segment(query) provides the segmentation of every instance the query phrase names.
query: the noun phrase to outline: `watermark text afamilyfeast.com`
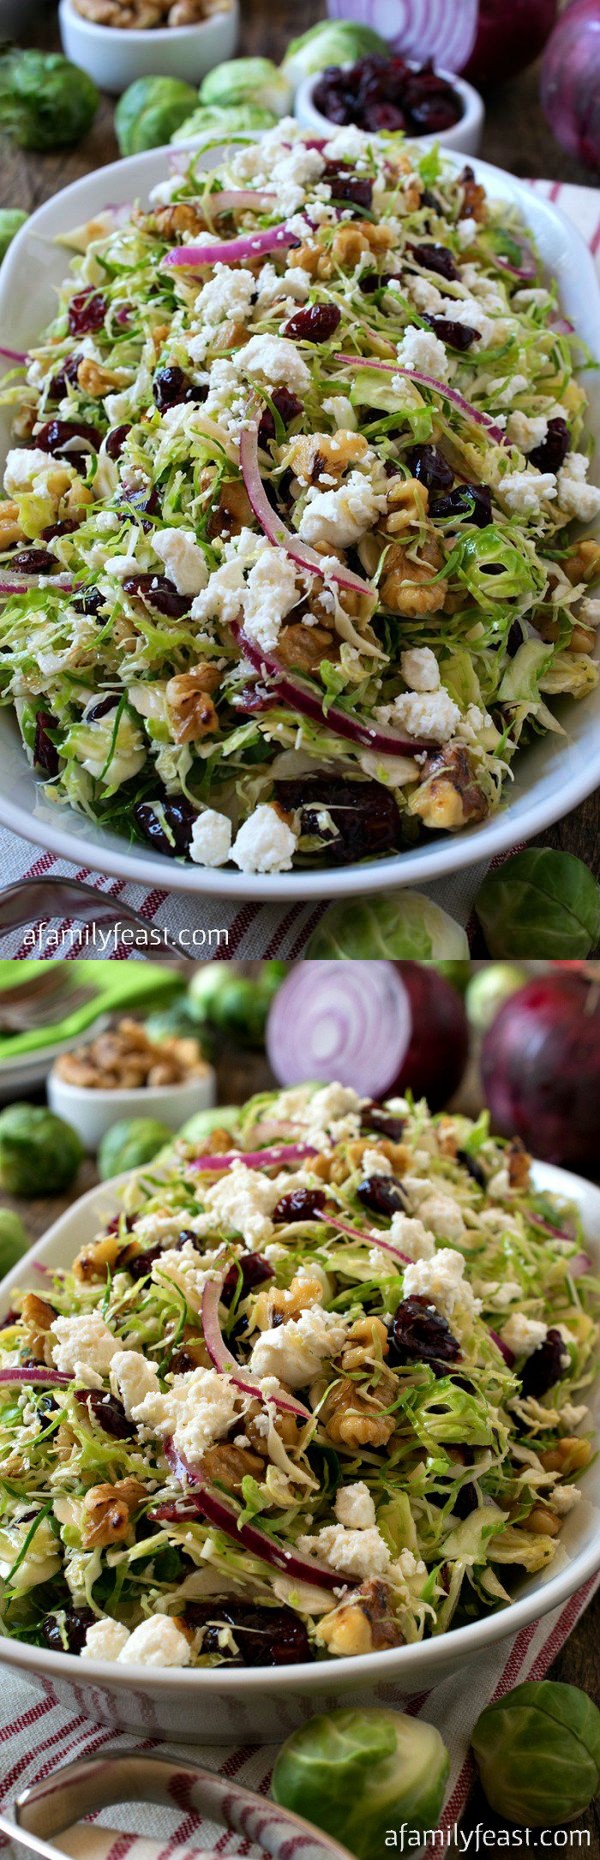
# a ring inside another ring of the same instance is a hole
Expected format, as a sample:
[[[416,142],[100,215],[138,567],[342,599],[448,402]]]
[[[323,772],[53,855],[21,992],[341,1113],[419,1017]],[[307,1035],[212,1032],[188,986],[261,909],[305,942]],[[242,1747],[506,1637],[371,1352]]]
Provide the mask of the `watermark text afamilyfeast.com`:
[[[156,926],[133,926],[130,922],[117,920],[109,925],[76,923],[53,927],[49,921],[41,921],[30,927],[23,933],[22,946],[26,956],[52,955],[61,956],[91,952],[100,957],[108,957],[120,950],[148,953],[168,945],[174,955],[200,952],[211,953],[228,948],[229,932],[224,926],[207,929],[185,927],[175,935],[167,934]]]
[[[462,1829],[456,1822],[446,1829],[429,1829],[418,1831],[405,1822],[397,1829],[386,1830],[385,1847],[401,1854],[422,1851],[424,1855],[453,1851],[466,1856],[494,1850],[519,1851],[584,1851],[590,1848],[591,1840],[590,1830],[572,1827],[532,1828],[521,1827],[492,1829],[481,1823],[470,1829]]]

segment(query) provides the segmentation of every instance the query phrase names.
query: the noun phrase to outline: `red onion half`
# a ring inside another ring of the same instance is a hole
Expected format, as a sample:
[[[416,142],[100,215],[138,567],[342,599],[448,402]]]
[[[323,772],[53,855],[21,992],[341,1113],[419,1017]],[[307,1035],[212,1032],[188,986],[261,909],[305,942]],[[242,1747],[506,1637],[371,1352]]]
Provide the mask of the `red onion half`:
[[[221,1274],[218,1278],[208,1281],[203,1288],[201,1311],[204,1339],[209,1354],[216,1369],[231,1376],[236,1386],[244,1393],[263,1402],[272,1401],[275,1406],[283,1412],[291,1413],[306,1421],[313,1422],[313,1413],[292,1396],[282,1392],[267,1396],[262,1391],[258,1379],[240,1367],[229,1350],[222,1335],[219,1318],[219,1304],[226,1274]]]
[[[253,1523],[240,1523],[240,1514],[211,1486],[197,1473],[184,1456],[180,1455],[171,1441],[165,1444],[165,1452],[173,1471],[184,1486],[190,1484],[196,1489],[197,1499],[186,1498],[182,1506],[167,1502],[156,1507],[150,1515],[154,1521],[176,1521],[180,1518],[203,1516],[237,1543],[242,1544],[253,1554],[281,1573],[332,1590],[347,1586],[347,1577],[305,1557],[270,1537]]]
[[[173,248],[162,261],[164,267],[193,269],[213,265],[219,262],[229,263],[255,258],[274,249],[281,249],[299,244],[298,236],[289,231],[285,223],[280,223],[269,228],[243,234],[231,240],[212,240],[200,245],[190,245]]]
[[[468,1029],[464,1006],[457,992],[429,965],[412,962],[315,960],[297,964],[281,985],[270,1007],[267,1032],[267,1053],[276,1078],[285,1086],[316,1079],[352,1086],[359,1093],[378,1100],[410,1088],[416,1097],[427,1096],[432,1110],[442,1108],[459,1084],[468,1056]]]
[[[337,363],[359,369],[377,370],[402,377],[433,390],[458,407],[460,411],[477,425],[485,429],[489,437],[499,444],[510,444],[501,428],[497,426],[489,415],[477,409],[456,390],[437,378],[432,377],[413,368],[405,368],[396,363],[359,356],[351,356],[339,354],[333,358]]]
[[[513,994],[500,1009],[483,1041],[481,1068],[484,1091],[496,1129],[507,1136],[518,1134],[531,1152],[541,1158],[595,1176],[598,1162],[598,1106],[600,1102],[600,989],[597,982],[577,972],[562,970],[539,975]]]

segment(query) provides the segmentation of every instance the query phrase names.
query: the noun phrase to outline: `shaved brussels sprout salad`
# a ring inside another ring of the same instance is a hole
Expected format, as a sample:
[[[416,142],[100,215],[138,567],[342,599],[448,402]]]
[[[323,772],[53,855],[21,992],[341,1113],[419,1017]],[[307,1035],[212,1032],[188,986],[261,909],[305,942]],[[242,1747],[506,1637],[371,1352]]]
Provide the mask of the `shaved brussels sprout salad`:
[[[588,592],[599,571],[600,544],[572,538],[572,519],[590,523],[600,508],[600,491],[587,482],[586,398],[575,372],[588,361],[512,207],[488,198],[469,168],[346,128],[318,147],[287,118],[207,172],[203,155],[180,152],[146,208],[108,210],[69,237],[76,255],[50,328],[3,388],[18,410],[2,510],[0,681],[4,702],[15,706],[28,756],[43,778],[46,795],[173,857],[258,873],[359,861],[482,821],[499,806],[518,744],[542,731],[563,731],[552,701],[565,693],[584,698],[598,680],[592,654],[600,605]]]
[[[203,1154],[180,1138],[157,1162],[127,1178],[120,1205],[66,1270],[44,1270],[34,1288],[14,1293],[0,1333],[0,1557],[2,1632],[57,1651],[141,1664],[209,1667],[295,1664],[400,1647],[466,1623],[510,1601],[512,1578],[544,1569],[556,1554],[563,1519],[580,1497],[576,1479],[592,1455],[585,1395],[596,1365],[598,1293],[575,1210],[534,1188],[524,1147],[490,1138],[486,1117],[436,1116],[405,1098],[374,1104],[345,1087],[308,1085],[251,1099],[232,1128],[213,1128]]]

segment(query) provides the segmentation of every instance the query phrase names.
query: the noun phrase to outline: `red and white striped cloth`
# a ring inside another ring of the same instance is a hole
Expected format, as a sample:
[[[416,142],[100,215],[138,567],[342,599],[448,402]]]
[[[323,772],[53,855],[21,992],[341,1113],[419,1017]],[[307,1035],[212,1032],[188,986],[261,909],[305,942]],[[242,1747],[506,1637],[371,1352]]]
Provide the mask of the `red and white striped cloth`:
[[[454,1676],[408,1702],[391,1686],[379,1687],[375,1702],[420,1716],[437,1726],[450,1752],[451,1766],[448,1793],[440,1825],[448,1837],[465,1808],[474,1774],[469,1748],[473,1726],[485,1706],[522,1682],[543,1678],[591,1599],[600,1578],[591,1579],[567,1604],[520,1631],[513,1640],[502,1642]],[[58,1703],[51,1683],[45,1682],[42,1695],[6,1669],[2,1676],[3,1727],[0,1731],[0,1809],[6,1814],[19,1793],[66,1763],[107,1750],[122,1754],[136,1743],[131,1737],[90,1721],[82,1709],[73,1715]],[[64,1839],[64,1849],[77,1860],[190,1860],[194,1852],[203,1848],[225,1857],[246,1854],[249,1848],[237,1836],[215,1828],[200,1816],[136,1804],[126,1808],[106,1810],[82,1831]],[[226,1748],[165,1744],[151,1736],[135,1744],[138,1754],[162,1754],[196,1762],[267,1796],[275,1753],[273,1746]]]
[[[146,890],[143,886],[110,879],[36,848],[7,830],[0,829],[0,869],[3,886],[34,877],[76,878],[138,911],[149,923],[167,931],[173,939],[193,928],[197,937],[191,952],[199,959],[212,956],[253,959],[278,956],[292,960],[301,957],[310,936],[327,906],[327,898],[316,905],[262,906],[251,902],[238,905],[163,889]],[[560,208],[582,233],[595,259],[600,276],[600,190],[541,180],[530,183]],[[471,932],[473,904],[487,867],[481,863],[422,889]],[[29,957],[82,957],[86,950],[69,943],[70,925],[53,925],[41,932],[37,926],[35,949],[18,930],[2,940],[2,955],[19,961]],[[117,944],[105,952],[112,959],[131,957],[131,951]],[[217,945],[213,934],[218,930],[226,933]],[[96,948],[87,952],[97,958],[104,953]]]

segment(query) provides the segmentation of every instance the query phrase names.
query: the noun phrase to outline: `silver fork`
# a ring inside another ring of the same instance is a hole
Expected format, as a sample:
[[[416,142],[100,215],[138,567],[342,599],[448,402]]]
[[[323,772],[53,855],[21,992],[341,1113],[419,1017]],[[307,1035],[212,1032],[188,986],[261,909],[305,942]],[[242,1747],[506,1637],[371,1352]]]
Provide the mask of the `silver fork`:
[[[123,923],[134,931],[133,948],[144,952],[149,959],[162,961],[176,959],[194,960],[170,938],[168,933],[148,924],[140,914],[127,905],[107,897],[92,887],[75,880],[57,880],[48,877],[19,881],[0,893],[0,940],[13,928],[22,928],[33,921],[67,917],[100,928]]]

